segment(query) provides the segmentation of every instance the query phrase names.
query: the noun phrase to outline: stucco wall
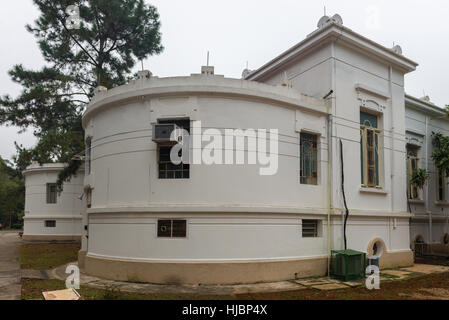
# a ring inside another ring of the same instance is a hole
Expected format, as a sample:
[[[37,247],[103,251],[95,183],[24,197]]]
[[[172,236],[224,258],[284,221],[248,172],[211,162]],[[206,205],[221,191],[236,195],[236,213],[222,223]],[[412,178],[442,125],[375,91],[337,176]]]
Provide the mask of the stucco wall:
[[[81,235],[81,215],[85,208],[85,201],[78,198],[83,194],[83,186],[84,172],[82,171],[69,182],[64,184],[64,189],[62,193],[57,196],[57,202],[54,204],[47,204],[47,183],[56,183],[58,173],[64,166],[60,164],[48,164],[41,166],[36,165],[30,167],[24,172],[26,192],[25,201],[24,234],[24,239],[39,240],[39,236],[44,240],[65,240],[63,239],[71,240]],[[45,227],[45,220],[56,220],[56,227]]]
[[[411,201],[410,208],[413,214],[411,225],[411,231],[410,235],[412,240],[419,235],[423,237],[426,243],[439,245],[444,234],[449,233],[449,189],[446,185],[445,196],[446,201],[437,201],[437,182],[436,169],[433,160],[431,156],[434,150],[432,142],[432,132],[438,132],[444,135],[449,135],[449,123],[443,111],[425,101],[409,97],[406,103],[406,117],[407,139],[409,143],[418,147],[419,167],[428,170],[430,178],[422,190],[420,190],[420,199]]]

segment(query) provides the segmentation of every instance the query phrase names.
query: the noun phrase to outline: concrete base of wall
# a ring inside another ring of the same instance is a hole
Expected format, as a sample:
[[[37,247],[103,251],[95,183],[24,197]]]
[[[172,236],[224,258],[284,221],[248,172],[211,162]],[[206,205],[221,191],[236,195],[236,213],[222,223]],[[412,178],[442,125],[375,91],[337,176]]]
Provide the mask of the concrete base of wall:
[[[86,251],[81,251],[81,249],[78,253],[78,266],[80,269],[84,269],[85,267],[85,261],[87,253]]]
[[[449,245],[445,245],[440,243],[432,243],[434,244],[430,244],[430,253],[433,254],[449,255]]]
[[[127,260],[108,259],[90,256],[80,250],[79,255],[79,265],[90,275],[113,280],[135,282],[145,282],[159,284],[190,284],[194,285],[201,284],[205,285],[228,284],[245,284],[263,282],[273,282],[327,275],[327,257],[304,259],[268,261],[255,261],[241,262],[237,261],[223,262],[147,262]],[[380,260],[380,268],[390,268],[410,266],[414,264],[413,251],[400,252],[384,253]]]
[[[206,285],[223,284],[240,284],[262,282],[274,282],[299,278],[327,275],[327,257],[310,259],[271,261],[257,261],[241,262],[237,261],[223,262],[148,262],[106,259],[87,255],[85,259],[85,272],[90,275],[113,280],[136,282],[144,282],[162,284],[202,284]]]
[[[413,266],[414,262],[414,256],[413,251],[409,250],[410,251],[396,252],[386,252],[380,257],[379,261],[380,265],[380,269],[386,269],[391,268],[404,267]]]
[[[39,242],[69,242],[67,241],[74,242],[81,242],[81,236],[71,235],[27,235],[23,234],[22,238],[24,241]]]

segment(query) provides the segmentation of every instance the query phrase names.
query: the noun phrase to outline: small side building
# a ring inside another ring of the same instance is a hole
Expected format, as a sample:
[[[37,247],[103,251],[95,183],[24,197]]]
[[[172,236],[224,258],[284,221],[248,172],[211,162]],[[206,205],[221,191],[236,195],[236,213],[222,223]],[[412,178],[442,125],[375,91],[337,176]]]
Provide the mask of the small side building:
[[[436,167],[432,157],[434,150],[432,133],[440,133],[445,136],[449,136],[449,119],[444,109],[437,106],[430,101],[429,97],[417,98],[406,94],[406,131],[407,153],[408,191],[408,207],[412,215],[410,231],[411,247],[419,255],[424,253],[433,254],[449,255],[449,197],[448,178]],[[418,168],[425,169],[429,175],[429,179],[422,189],[412,185],[410,181],[413,170]]]
[[[24,229],[23,239],[29,241],[80,241],[81,235],[81,228],[82,214],[85,209],[85,199],[81,197],[83,193],[83,189],[84,169],[81,169],[77,176],[72,177],[71,181],[64,184],[64,191],[58,194],[56,184],[58,173],[64,168],[65,164],[55,163],[50,164],[33,164],[26,169],[23,173],[25,180],[26,193],[25,200],[25,206]]]

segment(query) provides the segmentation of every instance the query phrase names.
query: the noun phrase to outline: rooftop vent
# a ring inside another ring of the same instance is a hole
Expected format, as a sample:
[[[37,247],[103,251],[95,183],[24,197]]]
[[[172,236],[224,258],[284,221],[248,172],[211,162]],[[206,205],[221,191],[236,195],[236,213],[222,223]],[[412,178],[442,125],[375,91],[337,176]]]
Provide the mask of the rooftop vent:
[[[330,17],[326,15],[320,18],[320,19],[317,26],[320,29],[331,23],[334,23],[339,25],[343,25],[343,21],[342,17],[338,14],[333,15],[335,16]]]
[[[97,94],[108,91],[109,90],[105,87],[103,86],[99,86],[94,89],[94,94]]]
[[[402,50],[401,46],[397,45],[395,45],[392,49],[392,51],[396,53],[397,54],[402,55]]]
[[[244,69],[242,73],[242,77],[243,79],[249,76],[252,72],[250,69],[246,68],[247,69]]]
[[[431,102],[429,95],[425,95],[425,96],[420,98],[420,100],[424,101],[428,103],[432,103]]]
[[[201,69],[201,74],[208,75],[214,75],[214,67],[212,66],[202,66]]]
[[[144,78],[149,79],[152,75],[152,73],[148,70],[141,70],[143,71],[138,71],[137,76],[138,79],[146,79]]]

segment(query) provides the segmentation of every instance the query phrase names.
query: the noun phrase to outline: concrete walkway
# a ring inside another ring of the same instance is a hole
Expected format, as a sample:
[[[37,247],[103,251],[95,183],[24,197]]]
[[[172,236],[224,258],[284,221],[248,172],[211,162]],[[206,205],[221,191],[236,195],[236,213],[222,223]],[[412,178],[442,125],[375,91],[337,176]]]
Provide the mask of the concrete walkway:
[[[18,250],[21,243],[21,240],[17,232],[10,232],[0,231],[0,300],[17,300],[21,298],[21,275],[20,264],[18,260],[19,256]]]
[[[177,293],[209,295],[229,295],[253,293],[266,293],[295,291],[309,288],[324,291],[330,291],[365,286],[365,280],[361,280],[352,282],[343,282],[335,279],[321,278],[295,280],[272,283],[246,284],[236,285],[222,285],[218,286],[204,285],[199,286],[193,285],[164,285],[126,282],[107,280],[96,277],[89,276],[81,272],[80,281],[80,285],[101,289],[115,289],[123,292],[146,293]],[[428,265],[423,265],[415,264],[414,267],[385,270],[381,270],[381,282],[385,282],[401,280],[423,275],[435,273],[449,272],[449,267]],[[46,279],[50,278],[54,279],[65,280],[67,276],[65,272],[67,265],[52,270],[42,271],[29,271],[29,274],[24,274],[21,276],[25,278]],[[78,264],[75,262],[70,264]]]

